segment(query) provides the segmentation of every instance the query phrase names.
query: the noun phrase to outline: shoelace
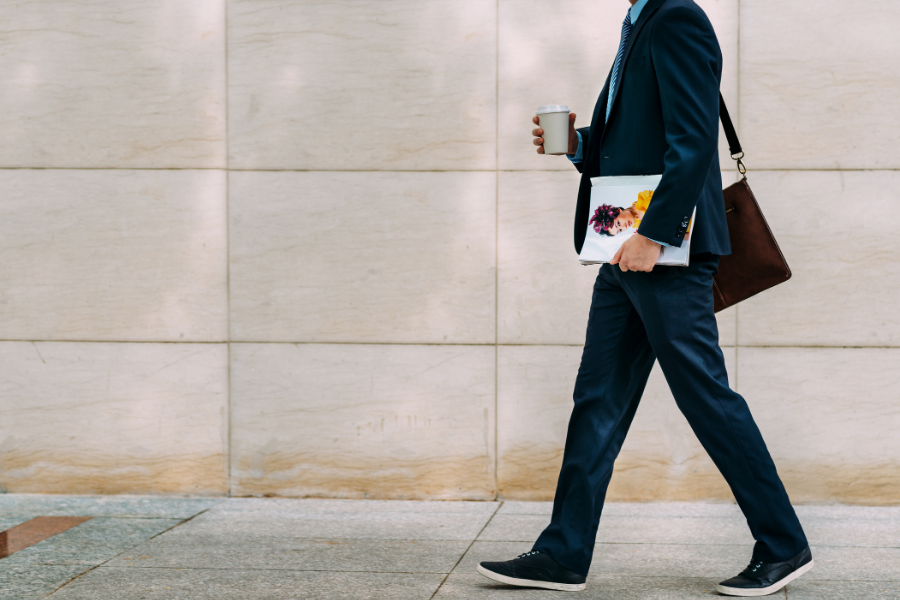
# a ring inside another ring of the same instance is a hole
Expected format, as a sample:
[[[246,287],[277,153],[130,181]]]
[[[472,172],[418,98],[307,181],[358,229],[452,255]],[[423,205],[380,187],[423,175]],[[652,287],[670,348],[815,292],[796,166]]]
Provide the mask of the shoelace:
[[[752,561],[745,570],[744,573],[752,575],[756,575],[757,571],[764,565],[764,561]]]
[[[533,555],[538,554],[539,554],[539,552],[533,550],[526,553],[521,554],[516,558],[519,559]]]

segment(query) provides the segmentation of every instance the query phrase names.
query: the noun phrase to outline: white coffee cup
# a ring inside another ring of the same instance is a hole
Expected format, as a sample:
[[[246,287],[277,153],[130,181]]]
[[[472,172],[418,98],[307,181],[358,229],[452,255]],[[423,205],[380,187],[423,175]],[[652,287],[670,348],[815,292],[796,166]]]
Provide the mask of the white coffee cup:
[[[568,153],[569,145],[569,108],[565,105],[546,105],[540,107],[536,113],[539,119],[539,127],[543,130],[544,150],[545,154],[554,155],[560,155]]]

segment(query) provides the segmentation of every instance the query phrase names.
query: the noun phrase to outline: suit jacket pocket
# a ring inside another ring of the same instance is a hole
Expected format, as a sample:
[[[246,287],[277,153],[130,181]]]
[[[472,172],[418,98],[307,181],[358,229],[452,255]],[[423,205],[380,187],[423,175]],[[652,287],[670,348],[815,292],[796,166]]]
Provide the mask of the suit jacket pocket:
[[[647,54],[629,58],[627,66],[635,68],[644,67],[647,63]]]

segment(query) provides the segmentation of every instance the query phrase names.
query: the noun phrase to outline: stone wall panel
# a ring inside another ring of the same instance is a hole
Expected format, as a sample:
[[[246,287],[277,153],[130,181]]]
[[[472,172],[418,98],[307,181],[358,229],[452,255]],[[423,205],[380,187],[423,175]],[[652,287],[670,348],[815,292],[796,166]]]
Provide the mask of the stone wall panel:
[[[224,341],[227,337],[227,284],[226,175],[223,171],[159,170],[0,170],[0,339],[116,341]]]
[[[739,307],[739,344],[753,346],[900,346],[900,322],[896,317],[897,296],[900,292],[900,282],[896,275],[896,259],[893,245],[900,216],[900,173],[892,171],[868,172],[752,172],[750,182],[793,273],[791,280],[748,300]]]
[[[222,0],[207,0],[148,2],[141,0],[96,0],[88,3],[65,0],[43,0],[39,2],[3,2],[0,7],[0,125],[5,141],[0,147],[0,167],[109,168],[220,168],[225,166],[225,8]]]
[[[7,493],[130,494],[153,493],[219,495],[227,493],[227,424],[228,390],[227,347],[223,344],[87,343],[67,342],[0,342],[0,487]]]
[[[313,497],[423,499],[494,499],[494,348],[487,346],[438,346],[326,344],[235,344],[232,348],[232,493],[239,495],[275,495]]]
[[[355,170],[393,169],[438,170],[494,169],[496,153],[496,9],[494,3],[477,0],[413,0],[342,2],[321,2],[317,0],[229,0],[229,147],[232,168]]]
[[[814,3],[756,0],[741,3],[740,23],[741,119],[742,140],[749,168],[788,169],[895,169],[900,167],[900,156],[895,150],[900,140],[900,130],[896,126],[896,99],[900,81],[900,64],[896,59],[900,46],[896,32],[900,22],[900,14],[891,0],[880,0],[862,5],[834,0]]]
[[[900,436],[900,411],[897,407],[897,391],[900,386],[900,349],[886,348],[740,348],[738,358],[740,392],[746,395],[792,500],[799,503],[843,502],[857,504],[895,504],[900,496]]]
[[[232,339],[239,341],[291,341],[441,343],[488,343],[494,341],[495,174],[489,173],[279,173],[241,172],[230,175]]]

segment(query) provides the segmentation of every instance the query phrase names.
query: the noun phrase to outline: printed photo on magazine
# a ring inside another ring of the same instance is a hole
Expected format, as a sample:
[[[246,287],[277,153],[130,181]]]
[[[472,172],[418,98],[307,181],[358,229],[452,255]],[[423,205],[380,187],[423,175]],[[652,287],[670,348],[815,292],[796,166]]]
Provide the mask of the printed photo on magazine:
[[[590,216],[584,244],[578,259],[582,265],[600,264],[610,262],[624,242],[636,233],[642,219],[652,201],[653,194],[661,179],[661,174],[647,176],[592,177]],[[690,234],[696,214],[695,210],[681,247],[663,246],[657,264],[672,266],[687,266],[689,262],[690,248]]]

